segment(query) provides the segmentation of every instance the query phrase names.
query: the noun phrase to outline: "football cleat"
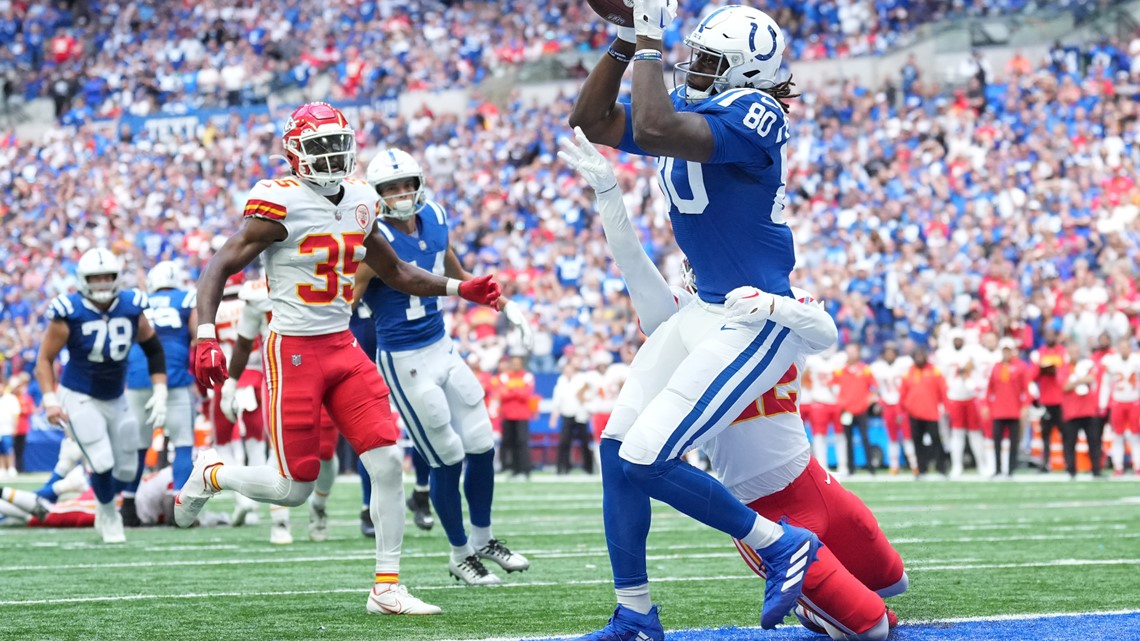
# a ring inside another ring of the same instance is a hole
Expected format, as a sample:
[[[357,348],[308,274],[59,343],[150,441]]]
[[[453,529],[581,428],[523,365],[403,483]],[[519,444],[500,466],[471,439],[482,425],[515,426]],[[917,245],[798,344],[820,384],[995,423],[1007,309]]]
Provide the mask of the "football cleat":
[[[374,585],[370,593],[367,603],[367,612],[372,614],[391,615],[432,615],[441,613],[441,609],[437,606],[429,604],[410,594],[402,584],[383,583]]]
[[[761,620],[761,628],[770,629],[783,621],[784,617],[792,611],[796,601],[802,594],[804,580],[809,568],[817,559],[817,551],[821,545],[817,536],[809,530],[790,525],[785,517],[780,522],[784,529],[784,534],[774,543],[757,551],[763,560],[766,580]]]
[[[123,497],[120,509],[121,518],[124,526],[129,527],[138,527],[142,525],[141,521],[138,516],[134,497]]]
[[[255,519],[250,518],[256,510],[258,506],[257,502],[240,494],[234,494],[235,506],[234,511],[231,517],[231,523],[233,527],[240,527],[247,524],[254,525],[253,520]]]
[[[375,526],[371,517],[370,510],[366,508],[361,511],[361,531],[363,536],[370,538],[375,538]]]
[[[524,571],[529,568],[529,562],[527,558],[520,554],[514,553],[501,542],[497,539],[491,539],[487,544],[476,550],[476,554],[482,559],[486,559],[494,562],[508,572]]]
[[[283,522],[276,522],[272,524],[270,532],[270,543],[274,545],[290,545],[294,542],[289,521]]]
[[[886,609],[886,614],[888,621],[889,629],[894,629],[898,624],[898,618],[896,613],[888,606]]]
[[[178,527],[187,528],[193,525],[206,502],[219,491],[215,489],[208,476],[214,468],[223,465],[213,447],[199,452],[190,476],[176,498],[174,509],[175,521]]]
[[[477,555],[471,555],[458,564],[453,560],[449,561],[449,573],[457,580],[461,580],[470,585],[500,585],[501,581],[499,577],[488,570]]]
[[[414,490],[412,496],[408,498],[406,504],[409,510],[413,512],[414,519],[414,523],[418,528],[426,531],[430,531],[434,525],[434,518],[431,509],[429,490]]]
[[[329,540],[328,521],[328,517],[326,509],[322,508],[318,509],[310,502],[310,508],[309,523],[308,527],[310,540],[316,542],[323,542]]]
[[[102,524],[101,534],[103,543],[108,544],[120,544],[126,542],[122,515],[116,511],[106,517]]]
[[[815,622],[813,615],[806,610],[803,605],[797,604],[793,611],[794,614],[804,628],[815,633],[830,636],[827,630]]]
[[[48,515],[53,504],[49,501],[41,496],[37,495],[34,500],[35,504],[31,512],[32,516],[36,518],[41,524],[43,524]]]
[[[602,629],[578,638],[574,641],[664,641],[664,633],[658,615],[658,609],[656,605],[646,614],[642,614],[619,604],[616,608],[607,625]]]

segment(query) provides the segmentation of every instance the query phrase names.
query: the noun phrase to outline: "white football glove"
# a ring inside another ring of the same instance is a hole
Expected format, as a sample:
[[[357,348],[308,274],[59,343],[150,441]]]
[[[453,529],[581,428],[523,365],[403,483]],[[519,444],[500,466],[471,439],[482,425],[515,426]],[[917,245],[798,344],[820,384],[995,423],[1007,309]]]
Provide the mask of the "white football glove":
[[[501,309],[510,324],[519,331],[521,341],[524,348],[529,352],[533,351],[534,345],[534,333],[526,316],[518,304],[513,301],[507,301]]]
[[[735,289],[727,294],[724,305],[726,322],[751,323],[766,321],[775,310],[779,297],[750,286],[744,286]]]
[[[143,408],[149,412],[147,420],[151,426],[157,428],[164,427],[167,409],[167,404],[168,390],[166,384],[154,384],[151,396]]]
[[[633,10],[634,28],[637,36],[657,40],[662,40],[664,31],[673,21],[676,17],[678,8],[676,0],[634,0]]]
[[[228,377],[224,382],[221,388],[221,395],[219,403],[220,408],[224,416],[231,422],[236,422],[240,411],[237,401],[237,380]]]
[[[575,169],[590,186],[599,194],[616,187],[617,181],[613,168],[603,155],[595,148],[579,127],[574,127],[574,140],[564,137],[560,137],[558,142],[561,149],[558,153],[558,157]]]

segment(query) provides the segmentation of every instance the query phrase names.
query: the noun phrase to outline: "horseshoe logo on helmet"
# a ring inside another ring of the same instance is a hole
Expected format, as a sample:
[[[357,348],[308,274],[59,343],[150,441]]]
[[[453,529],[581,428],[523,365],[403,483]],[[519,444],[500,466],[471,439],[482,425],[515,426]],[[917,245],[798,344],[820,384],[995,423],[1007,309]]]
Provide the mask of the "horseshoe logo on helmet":
[[[768,24],[767,30],[772,40],[772,46],[770,51],[766,53],[758,53],[753,57],[758,60],[765,61],[770,60],[776,53],[778,45],[777,34],[772,26]],[[749,37],[749,47],[754,51],[756,50],[755,39],[758,29],[758,24],[753,21],[751,31]]]

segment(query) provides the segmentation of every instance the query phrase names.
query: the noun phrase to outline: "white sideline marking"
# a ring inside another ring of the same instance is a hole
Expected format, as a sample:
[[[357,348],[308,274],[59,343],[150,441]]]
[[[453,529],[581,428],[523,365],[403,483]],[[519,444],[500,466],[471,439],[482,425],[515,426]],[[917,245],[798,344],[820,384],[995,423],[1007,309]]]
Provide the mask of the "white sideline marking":
[[[288,591],[224,592],[206,593],[113,595],[74,597],[55,599],[0,600],[0,606],[52,605],[78,603],[154,600],[174,600],[264,596],[269,597],[306,595],[332,593],[363,593],[364,589],[360,587]],[[1107,560],[1064,559],[1046,562],[964,565],[949,565],[911,568],[910,571],[956,571],[1067,566],[1118,565],[1140,565],[1140,559],[1113,559]],[[589,579],[564,581],[524,582],[490,586],[483,589],[502,589],[586,585],[611,585],[612,579]],[[652,578],[650,583],[744,581],[759,581],[758,577],[752,573],[745,575],[714,577],[668,577]],[[415,587],[416,592],[458,589],[468,589],[463,583]],[[963,618],[961,621],[985,621],[989,618]],[[1135,611],[1111,611],[1104,614],[1130,613]],[[1083,613],[1070,613],[1051,616],[1075,616]],[[676,558],[693,558],[693,555],[675,555]],[[734,553],[725,553],[717,556],[738,556]],[[1029,618],[1046,615],[1023,615]],[[1021,615],[1006,615],[1016,619]],[[104,567],[113,567],[112,563]]]

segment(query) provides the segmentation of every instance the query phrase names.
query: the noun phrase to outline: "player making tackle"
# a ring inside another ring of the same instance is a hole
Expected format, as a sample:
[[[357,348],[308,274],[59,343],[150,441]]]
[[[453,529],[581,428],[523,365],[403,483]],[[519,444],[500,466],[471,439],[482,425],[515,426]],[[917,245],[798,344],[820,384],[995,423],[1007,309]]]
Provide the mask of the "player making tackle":
[[[651,519],[649,498],[655,498],[739,540],[765,561],[767,576],[761,624],[769,629],[784,619],[799,598],[821,542],[808,530],[764,518],[740,502],[726,486],[680,459],[684,452],[705,445],[784,376],[799,355],[791,331],[768,318],[780,301],[763,293],[791,297],[789,274],[795,262],[792,233],[783,220],[787,132],[785,99],[792,97],[790,82],[778,80],[785,42],[779,26],[762,11],[742,6],[723,7],[709,14],[684,41],[693,50],[690,62],[677,65],[685,81],[671,93],[664,87],[661,37],[677,11],[673,0],[634,0],[632,29],[624,28],[585,82],[570,119],[592,141],[632,153],[658,156],[659,177],[666,195],[675,237],[697,274],[697,300],[660,325],[638,352],[602,437],[603,517],[618,603],[608,626],[584,638],[597,641],[664,638],[648,589],[646,542]],[[630,105],[617,102],[623,72],[631,59],[634,64]]]
[[[263,351],[269,398],[267,412],[275,465],[253,467],[222,464],[212,450],[201,451],[189,479],[176,500],[175,517],[180,527],[189,527],[210,497],[225,488],[262,502],[297,507],[311,494],[320,467],[318,456],[322,407],[358,454],[373,482],[371,513],[376,526],[376,580],[367,602],[367,612],[382,614],[439,614],[440,609],[410,595],[398,579],[404,524],[402,457],[395,445],[399,433],[390,412],[387,387],[375,366],[357,345],[349,329],[354,275],[362,260],[388,285],[421,297],[456,295],[483,305],[497,306],[502,288],[489,275],[464,282],[436,275],[400,260],[375,224],[377,194],[365,181],[349,178],[356,164],[355,135],[340,112],[326,103],[309,103],[294,110],[285,126],[282,141],[293,177],[256,183],[246,203],[242,226],[213,257],[199,281],[196,374],[201,384],[211,386],[225,382],[228,373],[213,322],[226,278],[263,254],[272,310],[269,336]]]

